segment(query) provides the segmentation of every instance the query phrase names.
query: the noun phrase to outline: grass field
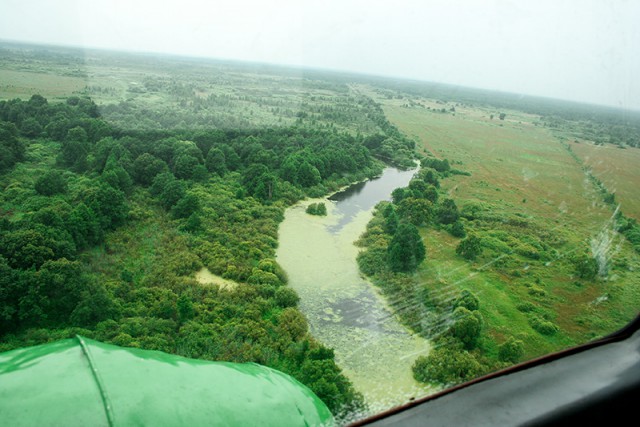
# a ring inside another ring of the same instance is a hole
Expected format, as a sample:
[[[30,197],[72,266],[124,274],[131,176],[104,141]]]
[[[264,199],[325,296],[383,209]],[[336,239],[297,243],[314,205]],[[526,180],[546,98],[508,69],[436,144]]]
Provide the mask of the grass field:
[[[390,121],[406,134],[414,138],[427,154],[449,159],[453,168],[471,172],[470,176],[454,175],[441,182],[443,190],[462,207],[471,202],[479,203],[503,220],[476,230],[484,239],[503,244],[494,237],[508,242],[536,237],[553,247],[550,258],[532,259],[517,253],[502,253],[485,249],[484,256],[471,264],[455,254],[455,249],[460,240],[443,231],[428,229],[422,231],[428,255],[418,273],[419,281],[437,294],[448,295],[467,288],[479,296],[486,330],[483,346],[490,356],[511,335],[525,342],[525,357],[530,358],[571,346],[608,334],[628,323],[637,313],[640,302],[640,280],[634,270],[640,266],[638,257],[621,237],[610,231],[610,219],[613,213],[577,161],[552,133],[538,124],[537,117],[508,110],[504,120],[499,119],[499,112],[488,107],[476,107],[423,99],[377,98]],[[614,237],[608,253],[611,268],[608,277],[594,280],[579,280],[570,261],[574,253],[590,248],[604,236]],[[625,169],[623,165],[640,164],[637,159],[629,157],[619,164],[617,158],[632,150],[611,149],[612,155],[594,166],[594,173],[598,176],[596,165],[613,175],[604,183],[625,181],[616,189],[621,201],[626,204],[633,193],[633,182],[640,183],[636,175],[638,168]],[[558,334],[544,335],[531,328],[532,315],[554,322],[559,328]],[[519,228],[508,225],[513,219],[521,218],[527,227]],[[618,174],[606,164],[616,163],[626,174]],[[594,149],[581,143],[579,148]]]
[[[476,114],[440,114],[421,109],[404,108],[398,105],[385,104],[384,109],[388,117],[403,131],[417,139],[423,146],[438,158],[447,158],[456,163],[454,167],[470,172],[472,177],[455,176],[448,179],[443,183],[453,198],[462,201],[474,199],[497,205],[503,210],[545,219],[562,226],[569,226],[595,232],[611,215],[610,209],[598,199],[598,194],[586,180],[584,173],[563,147],[544,129],[536,126],[530,121],[506,121],[484,119]]]
[[[34,94],[40,94],[48,99],[53,100],[64,98],[83,90],[86,85],[86,80],[81,77],[65,76],[39,72],[10,70],[6,69],[0,69],[0,99],[11,99],[18,98],[27,99]]]
[[[625,215],[640,220],[640,200],[638,186],[640,182],[640,149],[634,148],[620,149],[619,146],[609,144],[599,145],[588,143],[574,143],[571,146],[572,151],[577,154],[587,167],[591,168],[593,175],[601,181],[610,192],[615,193],[616,199]]]

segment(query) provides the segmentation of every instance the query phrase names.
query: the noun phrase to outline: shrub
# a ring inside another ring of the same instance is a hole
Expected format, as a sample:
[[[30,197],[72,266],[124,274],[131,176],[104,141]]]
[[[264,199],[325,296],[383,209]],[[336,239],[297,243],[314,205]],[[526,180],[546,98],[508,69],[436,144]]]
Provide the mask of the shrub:
[[[448,386],[473,379],[479,376],[483,373],[483,367],[472,354],[462,349],[443,346],[432,350],[428,356],[421,356],[417,358],[412,367],[413,375],[416,380],[426,383],[433,383]]]
[[[573,260],[574,265],[576,274],[582,279],[591,280],[597,276],[598,272],[598,266],[597,262],[594,258],[589,256],[585,254],[585,255],[576,256]]]
[[[473,349],[476,345],[482,329],[483,321],[482,315],[476,310],[472,311],[464,307],[460,306],[455,309],[453,313],[453,324],[450,329],[451,335],[461,341],[466,349]]]
[[[291,307],[295,307],[298,303],[300,299],[298,295],[295,290],[289,287],[282,286],[278,288],[275,292],[275,296],[276,304],[280,307],[284,308]]]
[[[540,287],[536,285],[533,285],[529,287],[528,293],[533,296],[538,297],[545,297],[547,294],[545,290]]]
[[[529,320],[529,323],[532,328],[538,332],[544,335],[554,335],[560,328],[552,322],[542,319],[536,316],[532,316]]]
[[[459,307],[463,307],[470,311],[479,310],[479,301],[476,295],[469,291],[465,289],[461,293],[460,297],[455,301],[454,306],[455,308]]]
[[[313,215],[321,216],[325,216],[327,215],[327,211],[326,206],[324,203],[320,202],[321,203],[313,203],[308,206],[306,210],[306,213]]]
[[[451,227],[450,232],[454,237],[463,238],[466,236],[466,232],[464,226],[461,221],[456,221]]]
[[[517,310],[518,310],[525,313],[534,311],[536,310],[536,306],[532,303],[527,301],[528,302],[523,302],[516,305]]]
[[[372,276],[381,272],[385,269],[387,258],[387,249],[380,247],[371,247],[366,250],[359,253],[357,257],[357,261],[360,271],[368,276]]]
[[[498,355],[499,359],[505,362],[516,363],[521,359],[524,354],[524,345],[522,341],[514,339],[512,336],[506,342],[499,346]]]
[[[470,235],[465,239],[460,242],[456,249],[456,253],[466,259],[471,260],[475,260],[476,258],[482,251],[481,239],[474,235]]]

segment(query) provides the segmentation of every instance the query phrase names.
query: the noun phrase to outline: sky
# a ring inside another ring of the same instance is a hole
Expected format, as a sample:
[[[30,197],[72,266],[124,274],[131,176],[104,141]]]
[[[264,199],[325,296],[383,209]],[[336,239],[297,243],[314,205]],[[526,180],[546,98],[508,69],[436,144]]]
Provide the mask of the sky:
[[[640,0],[261,0],[0,0],[0,39],[132,51],[174,53],[181,55],[243,60],[399,77],[606,105],[640,110]]]

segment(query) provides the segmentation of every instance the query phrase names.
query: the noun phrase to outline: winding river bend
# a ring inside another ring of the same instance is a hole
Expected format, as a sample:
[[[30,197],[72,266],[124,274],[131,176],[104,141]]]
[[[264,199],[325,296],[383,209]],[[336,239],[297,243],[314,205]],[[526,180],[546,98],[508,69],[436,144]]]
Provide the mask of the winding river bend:
[[[392,316],[383,298],[374,287],[360,275],[356,260],[359,249],[353,244],[363,232],[372,216],[373,207],[380,201],[389,200],[393,189],[407,185],[414,172],[387,168],[379,178],[357,184],[326,199],[306,200],[288,209],[279,230],[279,246],[276,259],[289,275],[289,283],[301,296],[300,308],[307,318],[313,335],[324,344],[334,349],[337,361],[354,385],[364,396],[372,412],[377,412],[405,403],[411,398],[425,395],[429,389],[418,384],[412,377],[410,368],[415,358],[429,350],[429,342],[412,334]],[[306,206],[319,201],[325,202],[329,214],[325,217],[313,216],[305,213]]]

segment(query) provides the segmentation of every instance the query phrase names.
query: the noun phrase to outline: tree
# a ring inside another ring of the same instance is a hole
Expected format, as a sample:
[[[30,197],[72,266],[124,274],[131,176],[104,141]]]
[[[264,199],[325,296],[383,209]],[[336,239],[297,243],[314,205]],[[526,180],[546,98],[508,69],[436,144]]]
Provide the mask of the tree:
[[[12,123],[0,121],[0,172],[3,172],[14,166],[18,162],[24,160],[26,149],[25,145],[18,137],[18,131],[15,125]]]
[[[160,200],[165,209],[169,209],[177,204],[179,200],[183,198],[186,192],[186,187],[184,182],[176,179],[171,175],[172,179],[169,180],[161,190],[160,195]],[[155,178],[157,179],[165,174],[162,174]],[[154,187],[156,184],[156,180],[154,180]]]
[[[453,324],[450,329],[451,335],[461,341],[464,347],[469,350],[474,349],[482,329],[483,321],[481,314],[476,310],[470,310],[462,306],[458,306],[454,311],[452,315]]]
[[[327,215],[327,211],[326,206],[324,203],[320,202],[321,203],[313,203],[308,206],[306,210],[306,213],[313,215],[321,216],[325,216]]]
[[[418,198],[422,197],[428,186],[428,184],[423,180],[419,178],[413,178],[409,183],[409,184],[408,188],[414,192],[414,197]]]
[[[205,165],[209,172],[219,174],[217,175],[222,176],[227,172],[226,160],[224,152],[218,148],[214,147],[209,150],[206,158]]]
[[[184,153],[186,154],[181,154],[175,159],[174,166],[173,170],[176,177],[180,179],[191,179],[194,171],[196,167],[200,164],[199,159],[191,155]]]
[[[65,226],[71,235],[75,243],[78,248],[84,248],[88,246],[96,244],[102,240],[103,235],[103,231],[100,226],[100,221],[96,213],[83,202],[80,202],[73,210],[70,214]]]
[[[439,180],[436,171],[430,167],[423,167],[419,172],[417,176],[425,182],[435,187],[435,188],[439,188],[440,186]],[[438,160],[434,159],[432,160]]]
[[[144,186],[148,186],[152,184],[154,178],[159,174],[164,172],[168,172],[168,166],[165,162],[149,153],[143,153],[135,159],[133,166],[133,174],[135,181]]]
[[[455,203],[452,199],[445,199],[440,205],[438,209],[437,217],[440,224],[452,224],[459,220],[459,213],[457,207]]]
[[[175,218],[187,218],[200,209],[200,203],[198,197],[192,193],[186,193],[175,205],[172,209],[172,213]]]
[[[501,361],[512,363],[517,363],[521,359],[524,354],[524,344],[521,340],[517,340],[513,337],[510,337],[506,342],[499,346],[498,351],[498,356]]]
[[[482,251],[482,242],[480,238],[475,235],[469,235],[468,237],[460,242],[456,249],[456,253],[466,259],[471,260],[475,260]]]
[[[426,158],[422,163],[424,167],[432,168],[439,172],[446,172],[450,170],[450,165],[448,159],[442,159],[442,160],[434,158]],[[425,181],[434,184],[431,179],[425,179]]]
[[[455,237],[457,237],[462,238],[466,236],[466,232],[463,223],[459,221],[456,221],[451,227],[450,233]]]
[[[262,200],[271,200],[277,196],[278,180],[275,174],[271,173],[265,173],[260,175],[258,179],[255,187],[253,193],[254,196]]]
[[[245,187],[249,193],[253,195],[255,192],[256,188],[264,176],[270,174],[269,169],[265,165],[259,164],[253,164],[246,168],[243,175],[242,182]]]
[[[321,176],[317,168],[312,165],[308,162],[304,161],[298,169],[297,173],[296,182],[303,187],[309,187],[318,184],[321,180]]]
[[[113,297],[107,290],[103,283],[95,282],[89,282],[82,291],[80,301],[71,314],[70,318],[73,325],[92,326],[102,321],[117,315],[118,309],[118,305]]]
[[[575,269],[576,274],[583,279],[589,280],[593,280],[597,275],[599,271],[598,261],[593,257],[586,254],[582,254],[574,257],[573,262]]]
[[[35,280],[34,287],[40,295],[44,303],[41,307],[46,314],[48,320],[54,324],[65,323],[80,301],[82,292],[86,286],[86,282],[80,262],[63,259],[46,261],[35,275]]]
[[[192,299],[186,294],[183,294],[178,297],[177,302],[177,310],[180,322],[184,322],[191,319],[195,316],[195,312]]]
[[[25,136],[32,138],[42,135],[43,129],[39,122],[33,117],[30,117],[22,122],[20,129],[21,133]]]
[[[67,189],[67,183],[61,171],[55,170],[49,170],[39,177],[36,181],[34,186],[37,193],[47,196],[50,196],[55,194],[66,193]]]
[[[397,272],[407,272],[414,271],[421,262],[425,259],[426,251],[420,235],[417,228],[413,224],[401,223],[398,228],[391,241],[388,248],[388,262],[392,271]]]
[[[160,196],[170,182],[176,181],[175,177],[172,173],[167,171],[159,174],[154,177],[151,186],[149,190],[152,195],[156,196]]]
[[[19,288],[18,273],[10,267],[5,257],[0,254],[0,335],[14,328],[17,319],[18,303],[21,289]]]
[[[278,318],[278,328],[281,332],[290,337],[293,342],[301,339],[307,333],[308,327],[307,321],[303,314],[298,310],[292,307],[288,307],[281,312]]]
[[[299,372],[296,376],[299,380],[310,388],[327,406],[332,413],[338,417],[341,415],[347,415],[364,409],[363,397],[353,389],[352,385],[346,377],[341,373],[340,369],[332,358],[325,358],[321,359],[308,359],[303,362]]]
[[[114,154],[111,154],[108,159],[102,173],[102,180],[112,187],[125,193],[130,193],[133,183],[133,182],[129,174],[122,166],[116,158]]]
[[[390,235],[394,235],[398,229],[399,223],[399,219],[393,204],[389,204],[385,210],[384,215],[385,218],[384,229],[385,232]]]
[[[455,308],[459,307],[463,307],[471,311],[479,310],[479,300],[476,295],[468,290],[464,289],[461,293],[460,297],[457,298],[454,304]]]
[[[394,204],[398,204],[403,200],[408,197],[412,197],[412,193],[409,189],[405,188],[396,188],[391,192],[392,201]]]
[[[236,151],[232,147],[228,145],[223,145],[219,148],[224,152],[225,160],[225,164],[228,170],[233,171],[237,170],[241,166],[242,162]]]
[[[41,232],[33,229],[24,229],[3,233],[0,237],[0,251],[8,261],[9,265],[13,268],[27,269],[31,267],[39,268],[43,263],[56,257],[56,254],[54,250],[55,242]]]
[[[506,116],[506,114],[504,113],[500,113],[499,115],[499,119],[502,120],[504,120]]]
[[[289,287],[285,286],[281,286],[276,290],[274,295],[276,303],[279,307],[285,308],[290,307],[295,307],[298,303],[300,299],[298,295],[295,290]]]
[[[198,212],[199,211],[195,211],[187,218],[186,222],[182,225],[180,229],[187,232],[194,233],[201,229],[202,221]]]
[[[422,382],[439,384],[445,386],[449,386],[473,379],[477,377],[483,373],[483,367],[472,354],[462,349],[446,346],[442,346],[432,349],[428,356],[419,356],[414,363],[412,370],[415,379]]]
[[[124,222],[128,214],[128,207],[126,201],[125,194],[121,191],[104,182],[102,182],[95,187],[89,189],[85,192],[84,199],[85,204],[95,213],[100,223],[102,229],[112,229]]]
[[[87,169],[87,155],[89,154],[91,147],[89,142],[87,133],[84,128],[77,126],[76,127],[69,129],[66,136],[62,141],[62,145],[59,159],[63,165],[70,167],[77,171],[83,171]]]
[[[433,207],[431,202],[425,199],[421,199],[410,197],[402,200],[398,206],[398,216],[416,226],[420,226],[431,221],[433,214]]]
[[[439,195],[437,190],[435,186],[431,185],[428,185],[426,189],[423,193],[422,197],[426,199],[435,204],[438,200]]]

